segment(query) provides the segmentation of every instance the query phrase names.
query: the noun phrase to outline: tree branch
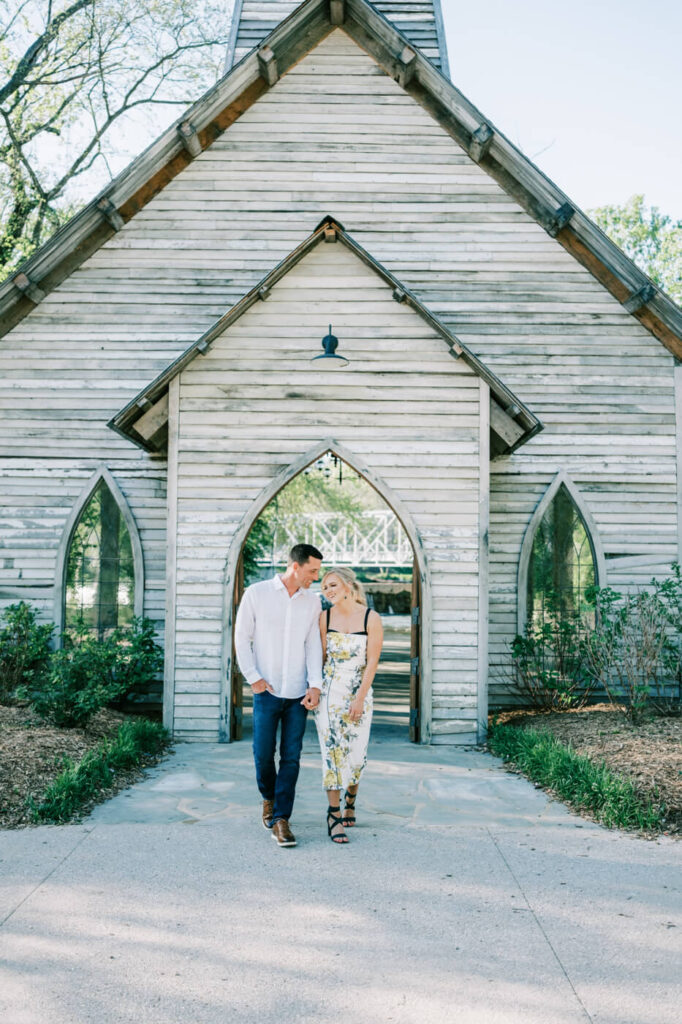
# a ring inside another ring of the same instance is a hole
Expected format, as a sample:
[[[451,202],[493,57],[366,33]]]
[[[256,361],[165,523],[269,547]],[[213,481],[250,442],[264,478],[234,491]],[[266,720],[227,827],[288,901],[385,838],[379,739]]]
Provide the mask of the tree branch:
[[[56,36],[63,24],[83,9],[94,4],[94,0],[76,0],[76,2],[49,22],[45,30],[30,46],[19,61],[13,74],[5,85],[0,88],[0,103],[2,103],[22,85],[31,69],[35,64],[39,55],[47,48]]]

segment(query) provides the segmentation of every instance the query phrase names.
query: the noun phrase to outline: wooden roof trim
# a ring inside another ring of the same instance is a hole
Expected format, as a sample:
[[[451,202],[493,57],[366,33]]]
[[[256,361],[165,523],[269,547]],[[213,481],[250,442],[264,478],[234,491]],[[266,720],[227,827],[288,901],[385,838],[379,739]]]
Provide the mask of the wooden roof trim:
[[[166,397],[169,384],[197,355],[204,354],[218,337],[258,302],[266,300],[274,286],[313,249],[322,242],[341,242],[390,287],[395,301],[408,305],[446,342],[453,356],[462,359],[480,377],[488,383],[496,404],[496,423],[493,427],[500,438],[499,451],[511,452],[543,428],[541,422],[508,388],[405,287],[346,232],[342,225],[331,216],[326,216],[308,237],[196,341],[109,421],[108,426],[120,435],[151,452],[159,451],[165,439],[164,425],[168,407]]]
[[[455,139],[550,235],[554,237],[608,289],[612,295],[678,358],[682,360],[682,310],[582,211],[565,194],[450,82],[439,71],[429,60],[416,50],[414,70],[404,87]],[[345,0],[353,17],[345,19],[344,30],[379,61],[387,72],[400,81],[399,52],[405,41],[395,27],[362,0]],[[633,301],[640,293],[646,297],[641,304]],[[374,36],[379,40],[379,51],[372,44]],[[378,32],[376,22],[384,22]]]
[[[262,76],[258,53],[261,46],[247,55],[134,160],[85,207],[54,234],[0,286],[0,338],[38,305],[37,294],[41,298],[56,287],[107,241],[189,164],[197,153],[204,150],[270,87]],[[328,0],[306,0],[268,36],[267,41],[272,48],[286,42],[286,71],[334,29],[327,14]],[[25,278],[31,285],[34,297],[22,286]],[[188,142],[188,138],[198,138],[200,149]]]
[[[377,60],[514,199],[602,283],[614,297],[677,357],[682,360],[682,310],[651,281],[566,195],[506,138],[417,48],[412,46],[385,17],[365,0],[345,0],[342,29]],[[121,220],[124,224],[186,166],[199,149],[188,140],[197,137],[203,151],[270,87],[263,77],[264,62],[257,55],[266,47],[272,50],[280,77],[336,27],[331,21],[330,0],[306,0],[183,116],[179,124],[171,127],[87,206],[61,229],[0,288],[0,312],[3,334],[33,309],[40,296],[50,291],[113,235]],[[188,126],[189,136],[178,131],[179,125]],[[413,54],[406,65],[406,52]]]
[[[417,48],[412,74],[403,86],[441,125],[541,226],[589,270],[626,308],[678,358],[682,360],[682,310],[610,239],[527,157],[449,81]],[[399,82],[402,76],[400,54],[407,42],[394,26],[363,0],[346,0],[347,14],[343,29],[363,48],[378,60],[387,72]],[[633,309],[626,305],[640,292],[648,295],[646,302]]]

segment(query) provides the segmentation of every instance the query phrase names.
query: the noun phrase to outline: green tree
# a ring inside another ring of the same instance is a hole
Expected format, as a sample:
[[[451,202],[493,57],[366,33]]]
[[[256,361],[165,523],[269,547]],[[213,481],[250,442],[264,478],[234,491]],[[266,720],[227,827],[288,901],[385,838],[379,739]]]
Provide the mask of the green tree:
[[[682,303],[682,221],[675,221],[656,207],[646,207],[644,195],[639,194],[633,196],[623,205],[607,205],[590,211],[590,215],[601,229],[664,291],[678,303]]]
[[[161,107],[175,108],[175,116],[217,79],[224,56],[229,18],[222,0],[10,0],[0,7],[0,280],[9,274],[79,208],[83,195],[90,195],[114,175],[112,163],[122,166],[124,135],[135,123],[130,119],[143,110],[149,142],[160,129],[152,111]]]
[[[281,542],[285,521],[288,528],[300,529],[301,539],[305,539],[305,514],[313,512],[333,512],[352,521],[358,517],[367,509],[381,507],[382,501],[365,480],[343,463],[339,474],[338,467],[329,456],[325,456],[315,465],[293,478],[268,504],[254,524],[245,543],[243,555],[245,582],[250,583],[256,569],[258,560],[270,558],[272,550]],[[300,518],[300,528],[297,522]]]

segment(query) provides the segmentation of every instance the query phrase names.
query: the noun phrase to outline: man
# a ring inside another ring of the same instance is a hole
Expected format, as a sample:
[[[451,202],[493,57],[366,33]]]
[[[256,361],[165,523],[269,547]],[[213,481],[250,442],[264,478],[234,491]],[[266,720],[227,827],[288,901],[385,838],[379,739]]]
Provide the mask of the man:
[[[235,646],[240,670],[253,690],[253,747],[258,788],[263,799],[262,820],[280,846],[293,846],[297,843],[289,825],[294,799],[307,712],[318,705],[322,682],[322,652],[319,625],[320,603],[318,596],[308,589],[318,578],[323,554],[310,544],[297,544],[290,550],[288,566],[284,574],[253,584],[246,589],[236,617]],[[280,749],[279,768],[274,767],[278,726],[280,730]]]

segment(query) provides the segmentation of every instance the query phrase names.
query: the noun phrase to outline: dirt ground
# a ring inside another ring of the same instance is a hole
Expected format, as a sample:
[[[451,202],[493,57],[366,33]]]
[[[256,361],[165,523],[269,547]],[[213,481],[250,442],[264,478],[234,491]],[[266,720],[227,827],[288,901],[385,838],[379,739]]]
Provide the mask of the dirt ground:
[[[48,786],[61,771],[65,757],[77,761],[104,738],[114,733],[128,716],[118,711],[105,709],[95,715],[86,729],[63,729],[46,724],[27,708],[18,706],[0,706],[0,828],[16,828],[32,824],[26,804],[29,795],[37,800],[43,795]],[[118,774],[109,789],[98,797],[98,802],[134,782],[142,773],[137,769]]]
[[[574,712],[554,713],[517,711],[500,714],[499,720],[546,730],[595,762],[602,762],[617,774],[630,780],[641,794],[666,803],[667,832],[682,834],[682,719],[655,717],[635,726],[630,724],[622,712],[608,704],[588,707]]]

